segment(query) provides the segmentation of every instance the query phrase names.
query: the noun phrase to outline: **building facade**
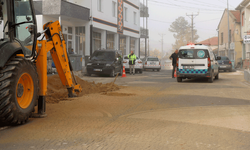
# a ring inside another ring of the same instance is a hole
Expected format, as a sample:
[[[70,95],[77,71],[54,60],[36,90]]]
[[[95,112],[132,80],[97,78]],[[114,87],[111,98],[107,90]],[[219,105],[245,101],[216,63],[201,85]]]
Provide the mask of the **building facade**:
[[[241,35],[243,45],[242,48],[242,52],[243,66],[244,68],[248,68],[250,67],[249,63],[250,57],[250,42],[246,41],[248,40],[243,40],[246,38],[250,36],[250,20],[249,22],[250,14],[250,0],[243,0],[238,6],[236,9],[236,10],[240,11],[241,29],[240,35]]]
[[[122,50],[123,55],[127,55],[133,50],[137,56],[139,55],[140,29],[140,0],[45,0],[41,1],[37,0],[38,1],[34,1],[38,25],[38,31],[42,31],[43,24],[44,24],[50,21],[54,21],[58,20],[61,24],[68,51],[72,48],[76,54],[80,54],[85,61],[83,61],[83,67],[88,58],[95,50],[108,49]]]
[[[236,10],[229,10],[229,31],[228,28],[228,13],[227,9],[225,9],[217,29],[218,33],[219,41],[218,39],[219,44],[218,55],[221,56],[228,56],[231,61],[234,62],[234,66],[235,65],[242,60],[242,43],[240,31],[240,12]]]

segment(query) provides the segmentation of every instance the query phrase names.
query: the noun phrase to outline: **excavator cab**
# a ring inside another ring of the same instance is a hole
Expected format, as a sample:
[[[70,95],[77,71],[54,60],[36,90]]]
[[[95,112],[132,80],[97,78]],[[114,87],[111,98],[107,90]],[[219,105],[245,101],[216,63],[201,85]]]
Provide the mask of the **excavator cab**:
[[[25,57],[34,57],[35,55],[36,40],[37,28],[35,16],[33,10],[33,5],[31,0],[1,0],[0,6],[2,14],[2,22],[3,30],[1,31],[3,36],[1,40],[2,41],[7,41],[16,43],[21,47],[19,47],[21,50],[17,52],[15,50],[9,51],[9,55],[7,54],[8,58],[5,59],[9,59],[13,54],[17,53],[24,54]],[[0,68],[2,66],[4,62],[0,64]]]

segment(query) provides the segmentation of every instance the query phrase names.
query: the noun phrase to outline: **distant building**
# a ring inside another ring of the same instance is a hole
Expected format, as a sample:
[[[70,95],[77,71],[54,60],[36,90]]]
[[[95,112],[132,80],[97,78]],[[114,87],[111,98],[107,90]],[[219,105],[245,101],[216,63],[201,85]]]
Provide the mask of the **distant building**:
[[[218,37],[213,37],[211,38],[210,38],[200,42],[198,42],[198,44],[202,44],[208,46],[210,46],[214,52],[216,54],[217,54],[218,48]]]
[[[102,49],[111,49],[122,50],[123,54],[125,55],[129,54],[132,49],[136,55],[139,55],[140,35],[140,0],[35,0],[34,3],[36,11],[36,15],[38,24],[38,32],[42,31],[43,24],[44,24],[50,21],[54,21],[58,20],[61,24],[64,37],[67,47],[67,51],[73,48],[75,53],[82,55],[83,59],[87,60],[88,57],[92,55],[95,50]],[[83,60],[83,66],[85,65]]]
[[[223,56],[227,56],[234,64],[235,66],[242,58],[242,46],[240,30],[241,26],[240,21],[240,11],[236,10],[229,10],[229,31],[228,28],[228,13],[227,9],[225,9],[220,21],[217,29],[218,33],[219,43],[218,55]]]

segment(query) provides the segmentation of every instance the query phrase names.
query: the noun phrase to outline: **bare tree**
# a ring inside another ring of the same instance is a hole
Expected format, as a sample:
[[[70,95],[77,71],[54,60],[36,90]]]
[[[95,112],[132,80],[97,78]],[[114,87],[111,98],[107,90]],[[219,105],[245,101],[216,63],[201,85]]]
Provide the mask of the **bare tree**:
[[[175,39],[175,43],[171,45],[173,49],[177,49],[181,46],[185,45],[191,42],[192,34],[192,30],[191,26],[185,18],[181,16],[182,17],[178,17],[170,26],[169,31],[174,33],[173,35]],[[199,37],[197,34],[197,30],[195,29],[193,30],[194,34],[194,39],[195,43],[196,43]]]

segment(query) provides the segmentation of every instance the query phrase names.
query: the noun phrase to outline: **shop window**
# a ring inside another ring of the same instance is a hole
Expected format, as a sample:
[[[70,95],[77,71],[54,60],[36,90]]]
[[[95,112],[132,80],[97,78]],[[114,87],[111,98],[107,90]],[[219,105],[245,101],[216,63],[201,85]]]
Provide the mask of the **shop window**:
[[[95,32],[93,32],[93,51],[94,49],[93,53],[96,49],[97,50],[101,49],[101,33]]]
[[[124,37],[120,37],[120,45],[119,43],[120,47],[120,51],[121,50],[123,55],[126,55],[126,38]]]
[[[72,27],[68,27],[68,32],[67,36],[68,34],[67,39],[67,43],[66,41],[67,45],[67,49],[68,53],[72,48],[73,50],[73,44],[72,46],[73,40],[73,34],[72,30],[73,28]],[[75,50],[74,51],[75,53]]]
[[[76,33],[75,36],[76,40],[75,41],[75,45],[76,53],[81,55],[85,55],[85,27],[76,27],[75,29]]]
[[[114,49],[114,34],[107,34],[107,49]]]
[[[73,34],[72,29],[72,27],[68,27],[68,32],[69,34]]]

